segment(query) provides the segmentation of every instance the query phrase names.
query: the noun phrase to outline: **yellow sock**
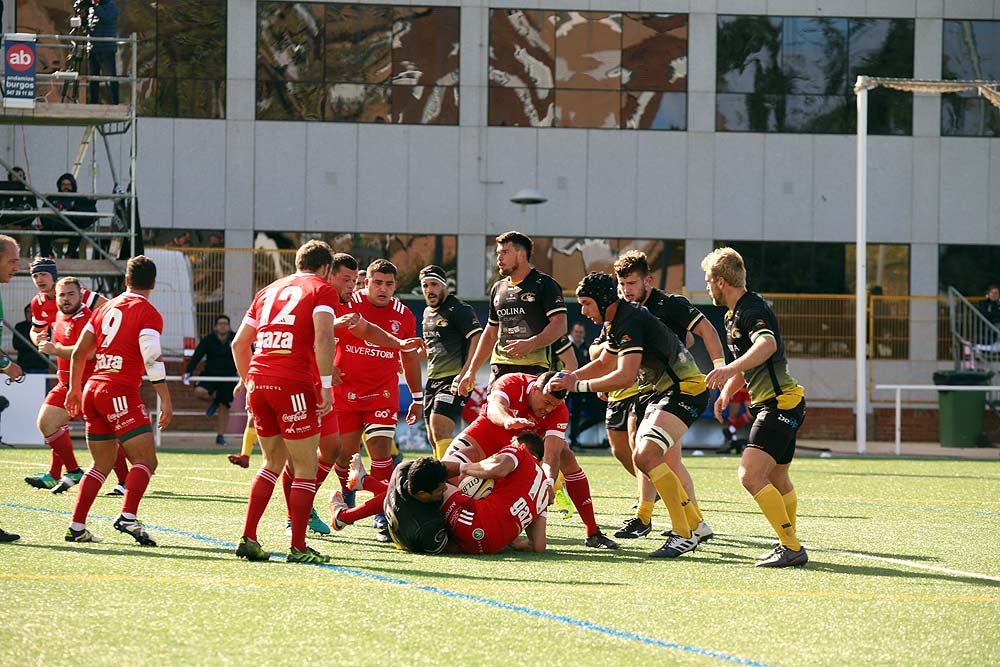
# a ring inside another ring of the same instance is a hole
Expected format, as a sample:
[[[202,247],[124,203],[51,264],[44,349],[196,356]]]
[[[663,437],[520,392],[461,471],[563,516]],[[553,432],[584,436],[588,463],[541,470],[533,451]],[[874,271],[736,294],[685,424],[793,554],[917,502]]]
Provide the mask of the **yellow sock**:
[[[650,523],[654,511],[655,503],[652,501],[640,501],[635,515],[646,524]]]
[[[437,460],[443,459],[444,455],[453,439],[451,438],[442,438],[434,443],[434,455]]]
[[[254,446],[257,440],[257,434],[252,421],[249,421],[244,431],[243,435],[241,453],[242,456],[249,456],[252,454]]]
[[[679,480],[674,472],[664,463],[660,463],[647,474],[658,492],[668,511],[671,521],[671,530],[678,535],[685,538],[690,538],[692,533],[685,510],[682,504],[686,497]]]
[[[682,503],[689,526],[693,528],[697,527],[702,520],[701,514],[695,503],[689,499],[682,486],[681,495],[682,493]]]
[[[694,513],[694,517],[696,518],[696,523],[692,523],[691,525],[695,526],[703,520],[703,516],[700,510],[699,504],[691,499],[689,503]]]
[[[782,495],[782,499],[786,508],[786,512],[793,530],[796,530],[797,497],[794,487],[789,493]]]
[[[554,492],[559,492],[563,487],[565,480],[563,473],[560,471],[558,474],[553,487]]]
[[[782,545],[794,551],[801,549],[801,544],[797,538],[794,526],[789,519],[782,496],[773,485],[769,484],[753,497],[778,536]]]

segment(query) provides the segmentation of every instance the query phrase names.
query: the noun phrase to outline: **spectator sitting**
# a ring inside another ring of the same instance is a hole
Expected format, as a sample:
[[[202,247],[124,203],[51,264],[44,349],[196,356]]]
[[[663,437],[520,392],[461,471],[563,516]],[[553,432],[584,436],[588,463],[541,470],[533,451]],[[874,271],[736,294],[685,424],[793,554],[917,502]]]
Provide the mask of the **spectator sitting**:
[[[24,310],[25,319],[15,324],[15,330],[19,336],[14,336],[13,345],[18,354],[17,362],[25,373],[46,373],[50,371],[50,367],[46,357],[39,353],[37,347],[31,343],[30,333],[33,327],[30,303]]]
[[[95,217],[85,217],[69,215],[74,212],[97,213],[96,202],[88,197],[74,196],[57,196],[49,198],[54,207],[68,215],[72,223],[82,230],[91,227],[96,221]],[[42,228],[47,231],[64,231],[69,232],[66,237],[68,241],[64,258],[79,258],[80,236],[60,219],[56,217],[44,217],[42,221]],[[57,190],[61,193],[77,193],[77,181],[71,173],[63,173],[57,181]],[[44,236],[39,236],[39,255],[49,257],[54,257],[52,250],[52,240],[64,237]]]
[[[37,203],[34,196],[30,194],[23,195],[6,195],[0,196],[0,207],[4,210],[31,210],[37,208]],[[27,190],[25,184],[25,171],[20,167],[15,165],[7,175],[7,182],[0,187],[4,190]],[[36,218],[32,214],[23,216],[4,216],[2,220],[2,227],[15,227],[33,223]]]

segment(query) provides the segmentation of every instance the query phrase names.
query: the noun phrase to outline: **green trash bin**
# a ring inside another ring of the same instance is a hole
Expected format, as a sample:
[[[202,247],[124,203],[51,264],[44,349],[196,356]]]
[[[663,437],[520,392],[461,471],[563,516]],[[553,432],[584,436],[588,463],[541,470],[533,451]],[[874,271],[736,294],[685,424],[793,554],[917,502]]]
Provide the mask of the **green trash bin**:
[[[959,391],[939,391],[939,420],[940,442],[943,447],[975,447],[983,429],[983,420],[985,408],[985,392]],[[938,371],[933,374],[934,385],[984,386],[989,384],[992,377],[992,372],[972,371]]]

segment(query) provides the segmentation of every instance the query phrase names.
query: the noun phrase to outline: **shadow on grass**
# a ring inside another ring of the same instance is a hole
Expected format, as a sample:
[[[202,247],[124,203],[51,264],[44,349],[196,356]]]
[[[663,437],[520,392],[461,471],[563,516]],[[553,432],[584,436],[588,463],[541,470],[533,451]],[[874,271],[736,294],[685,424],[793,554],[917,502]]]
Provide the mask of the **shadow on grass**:
[[[246,496],[231,496],[177,493],[168,491],[163,491],[157,490],[144,495],[144,499],[170,500],[183,501],[203,501],[227,503],[246,505],[248,503]]]
[[[159,543],[157,547],[145,547],[137,544],[101,542],[103,543],[59,544],[23,543],[18,546],[50,551],[99,556],[120,556],[133,554],[158,558],[181,559],[193,559],[204,560],[205,555],[232,556],[233,550],[217,546],[209,547],[185,546]],[[193,552],[201,555],[187,555],[172,553],[172,551]]]
[[[806,518],[829,519],[858,520],[870,520],[872,516],[844,515],[835,515],[831,514],[821,515],[812,515],[801,513],[796,513],[797,519]],[[723,514],[736,514],[762,516],[761,512],[755,509],[751,510],[714,509],[710,506],[699,505],[699,507],[710,513],[714,511]]]
[[[979,475],[959,474],[955,475],[941,474],[893,473],[855,472],[820,470],[797,469],[795,475],[813,473],[817,473],[827,477],[845,476],[854,477],[862,477],[866,478],[875,477],[918,479],[937,479],[950,480],[963,479],[983,481],[995,481],[1000,479],[1000,476],[994,475]]]
[[[908,569],[904,567],[896,568],[884,566],[874,566],[840,564],[818,561],[814,555],[806,566],[809,570],[834,573],[867,576],[894,577],[909,579],[923,579],[955,583],[962,583],[981,587],[1000,588],[1000,582],[978,578]]]

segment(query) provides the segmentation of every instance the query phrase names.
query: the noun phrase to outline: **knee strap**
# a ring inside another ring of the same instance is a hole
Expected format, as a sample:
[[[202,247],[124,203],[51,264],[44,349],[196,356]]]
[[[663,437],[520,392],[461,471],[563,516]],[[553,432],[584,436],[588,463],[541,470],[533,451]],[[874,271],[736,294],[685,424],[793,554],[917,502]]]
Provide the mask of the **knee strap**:
[[[665,429],[655,424],[642,426],[638,436],[640,440],[648,440],[658,445],[665,452],[673,446],[674,442]]]

